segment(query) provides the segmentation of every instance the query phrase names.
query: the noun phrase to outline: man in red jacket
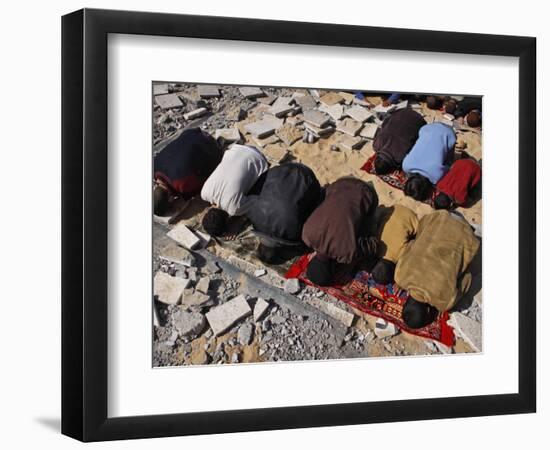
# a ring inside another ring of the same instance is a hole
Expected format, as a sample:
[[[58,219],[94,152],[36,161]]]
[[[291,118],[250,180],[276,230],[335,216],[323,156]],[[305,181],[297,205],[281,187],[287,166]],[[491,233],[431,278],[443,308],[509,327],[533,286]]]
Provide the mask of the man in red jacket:
[[[437,188],[439,193],[434,199],[434,209],[450,209],[455,206],[464,206],[468,201],[473,191],[479,184],[481,180],[481,169],[478,163],[471,159],[466,158],[455,161],[449,171],[437,184]]]

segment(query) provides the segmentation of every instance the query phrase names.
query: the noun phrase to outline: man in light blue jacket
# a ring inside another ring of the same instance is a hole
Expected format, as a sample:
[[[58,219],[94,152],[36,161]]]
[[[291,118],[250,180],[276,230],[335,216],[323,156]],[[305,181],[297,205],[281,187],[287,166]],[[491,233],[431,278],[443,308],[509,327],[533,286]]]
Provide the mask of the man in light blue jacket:
[[[452,127],[439,122],[435,122],[424,126],[420,129],[418,139],[403,161],[402,168],[409,176],[405,185],[405,194],[412,197],[417,200],[422,201],[428,197],[432,186],[436,184],[448,171],[454,155],[454,147],[456,143],[456,135]]]

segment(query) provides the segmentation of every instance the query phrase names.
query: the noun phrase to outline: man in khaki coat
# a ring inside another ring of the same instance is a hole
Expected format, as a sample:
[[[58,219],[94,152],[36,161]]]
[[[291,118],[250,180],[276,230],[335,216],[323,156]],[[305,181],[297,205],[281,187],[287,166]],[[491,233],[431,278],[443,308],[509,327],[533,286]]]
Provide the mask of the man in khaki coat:
[[[480,244],[471,227],[463,218],[444,210],[440,210],[423,217],[419,222],[416,237],[403,251],[397,264],[395,272],[395,281],[402,288],[407,290],[410,296],[403,310],[403,319],[410,328],[419,328],[425,326],[436,318],[438,312],[446,311],[453,307],[470,286],[471,278],[468,268],[479,248]]]

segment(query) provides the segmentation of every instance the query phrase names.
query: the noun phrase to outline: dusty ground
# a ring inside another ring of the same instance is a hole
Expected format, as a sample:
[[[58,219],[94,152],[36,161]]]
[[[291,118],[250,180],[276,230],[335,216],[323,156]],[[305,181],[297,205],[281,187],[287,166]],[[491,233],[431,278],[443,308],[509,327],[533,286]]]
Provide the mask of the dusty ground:
[[[284,282],[281,277],[292,261],[280,266],[266,267],[253,255],[257,240],[247,228],[233,241],[213,240],[204,252],[225,261],[233,255],[252,265],[239,268],[248,278],[223,270],[218,273],[212,273],[212,266],[203,261],[190,268],[175,264],[168,264],[158,258],[162,248],[172,242],[165,234],[170,226],[168,218],[157,218],[154,230],[154,271],[166,271],[174,276],[199,280],[208,276],[214,289],[208,292],[213,304],[195,310],[200,314],[244,292],[252,308],[258,296],[270,301],[270,307],[257,322],[251,315],[237,323],[225,333],[215,337],[207,323],[196,336],[181,336],[174,327],[172,316],[181,306],[166,306],[158,303],[162,326],[155,327],[154,340],[154,361],[156,366],[191,364],[222,363],[388,356],[472,352],[472,348],[460,337],[452,349],[402,332],[382,339],[375,335],[376,318],[355,310],[337,300],[308,286],[295,295],[285,293],[281,288]],[[221,97],[205,100],[198,97],[195,85],[170,85],[170,90],[178,93],[185,105],[181,108],[166,111],[156,107],[154,113],[154,150],[158,151],[184,128],[191,126],[199,126],[212,133],[219,128],[238,127],[244,142],[255,144],[251,135],[245,134],[244,125],[259,119],[268,107],[261,102],[244,99],[235,87],[223,87]],[[433,211],[430,206],[413,200],[360,168],[372,153],[372,141],[368,140],[357,150],[334,149],[341,138],[341,133],[335,132],[328,137],[309,144],[299,140],[288,148],[289,154],[285,161],[291,160],[301,162],[311,167],[322,185],[328,184],[343,176],[353,176],[373,183],[378,194],[380,205],[402,204],[414,210],[420,217]],[[480,323],[482,318],[481,295],[481,255],[473,264],[474,280],[472,288],[456,309]],[[197,199],[173,212],[172,222],[182,221],[191,228],[200,229],[200,220],[208,205]],[[458,142],[470,155],[481,162],[482,152],[481,133],[476,130],[457,131]],[[329,302],[355,316],[352,325],[348,327],[310,305],[318,300]],[[472,224],[482,225],[482,200],[470,207],[457,209]],[[203,106],[209,109],[208,115],[192,121],[184,121],[183,113]],[[295,93],[309,93],[305,90],[277,89],[267,88],[266,93],[276,96],[290,96]],[[248,343],[239,338],[239,329],[253,329]],[[253,269],[267,268],[268,274],[251,281]],[[422,104],[422,113],[428,118],[432,116],[441,117],[442,113],[429,110]],[[244,116],[240,121],[233,120],[234,109],[239,107],[243,108]],[[380,103],[380,97],[366,97],[373,105]],[[310,308],[305,311],[299,310],[304,304]]]

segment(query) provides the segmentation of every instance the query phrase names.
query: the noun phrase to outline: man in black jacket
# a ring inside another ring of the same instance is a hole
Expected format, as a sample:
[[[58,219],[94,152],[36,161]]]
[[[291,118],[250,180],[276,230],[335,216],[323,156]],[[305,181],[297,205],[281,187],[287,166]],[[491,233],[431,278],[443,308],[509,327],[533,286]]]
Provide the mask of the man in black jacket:
[[[269,169],[258,181],[249,193],[248,198],[251,202],[251,207],[246,215],[260,238],[260,245],[258,249],[258,255],[264,262],[271,263],[275,261],[283,250],[292,247],[299,247],[302,243],[301,238],[303,225],[309,216],[322,200],[323,196],[323,191],[312,170],[303,164],[293,163],[287,163]]]

